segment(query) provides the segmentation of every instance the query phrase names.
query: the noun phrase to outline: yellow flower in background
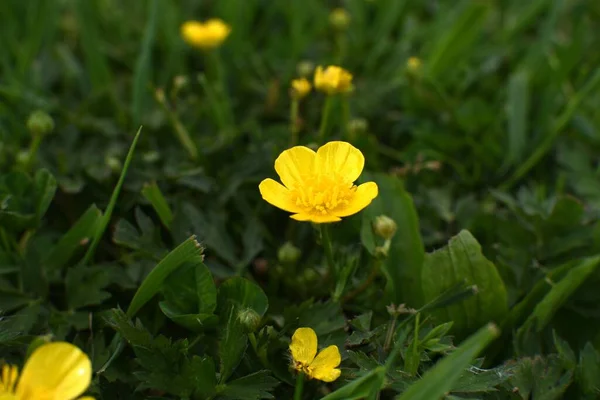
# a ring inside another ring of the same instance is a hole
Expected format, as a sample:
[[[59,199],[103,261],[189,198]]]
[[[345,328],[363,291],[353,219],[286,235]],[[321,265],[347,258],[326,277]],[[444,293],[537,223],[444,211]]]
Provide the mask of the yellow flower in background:
[[[292,93],[291,91],[292,97],[297,99],[301,99],[305,97],[311,91],[312,87],[311,83],[305,78],[293,79],[291,85]]]
[[[3,365],[0,381],[0,400],[73,400],[86,391],[91,381],[92,370],[90,358],[77,347],[67,342],[55,342],[42,345],[33,352],[25,364],[20,379],[16,366]],[[79,400],[93,400],[93,397],[80,397]]]
[[[219,47],[231,32],[230,26],[220,19],[210,19],[205,22],[193,21],[186,21],[181,27],[181,35],[186,42],[192,46],[205,50]]]
[[[292,355],[294,368],[298,371],[302,372],[310,378],[330,382],[335,380],[341,375],[341,370],[337,368],[341,362],[341,357],[337,346],[332,345],[322,350],[317,354],[317,336],[314,330],[310,328],[298,328],[293,335],[291,343],[289,347]]]
[[[364,156],[359,150],[347,142],[334,141],[321,146],[316,152],[304,146],[296,146],[282,152],[275,162],[275,169],[283,184],[269,178],[262,181],[258,187],[264,200],[281,209],[294,213],[291,218],[301,221],[311,221],[315,223],[324,223],[340,221],[344,217],[357,213],[370,204],[378,194],[378,188],[376,182],[367,182],[358,186],[354,185],[364,167]]]
[[[420,68],[422,64],[422,61],[417,57],[413,57],[410,57],[407,62],[407,67],[409,71],[414,72],[418,71]]]
[[[329,66],[324,69],[320,65],[316,69],[314,77],[314,84],[316,89],[330,95],[332,94],[349,92],[352,88],[352,82],[353,76],[346,70],[338,66]]]

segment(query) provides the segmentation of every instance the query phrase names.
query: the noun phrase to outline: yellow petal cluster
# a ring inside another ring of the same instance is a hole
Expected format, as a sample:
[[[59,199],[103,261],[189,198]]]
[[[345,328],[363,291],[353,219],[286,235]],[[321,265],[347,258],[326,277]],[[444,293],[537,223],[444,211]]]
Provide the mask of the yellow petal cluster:
[[[318,66],[315,71],[314,80],[314,84],[316,89],[330,95],[338,93],[345,93],[352,90],[352,81],[353,77],[351,73],[344,69],[338,66],[329,66],[324,69],[320,66]]]
[[[347,142],[334,141],[321,146],[316,152],[304,146],[296,146],[281,153],[275,162],[275,169],[283,185],[272,179],[264,179],[258,187],[264,200],[281,209],[294,213],[291,218],[301,221],[311,221],[315,223],[324,223],[340,221],[344,217],[357,213],[370,204],[378,194],[378,188],[376,182],[367,182],[358,186],[354,185],[364,167],[364,156],[359,150]]]
[[[341,357],[337,346],[332,345],[322,350],[317,354],[317,344],[318,346],[317,336],[314,330],[310,328],[303,327],[296,330],[292,337],[291,343],[289,347],[292,355],[294,369],[303,373],[311,379],[316,379],[327,382],[331,382],[337,379],[341,375],[341,370],[337,368],[341,362]]]
[[[220,19],[210,19],[205,22],[193,21],[186,21],[181,27],[181,35],[186,42],[192,46],[205,50],[212,49],[220,46],[230,33],[231,29],[230,26]]]
[[[42,345],[33,352],[27,361],[19,378],[18,369],[14,366],[4,365],[0,379],[0,400],[73,400],[85,392],[91,382],[92,368],[90,359],[78,348],[70,343],[62,342],[55,342]],[[82,397],[78,400],[94,400],[90,397]]]
[[[292,80],[291,85],[291,89],[292,89],[291,93],[292,97],[297,99],[301,99],[308,95],[312,88],[311,83],[305,78],[301,78]]]

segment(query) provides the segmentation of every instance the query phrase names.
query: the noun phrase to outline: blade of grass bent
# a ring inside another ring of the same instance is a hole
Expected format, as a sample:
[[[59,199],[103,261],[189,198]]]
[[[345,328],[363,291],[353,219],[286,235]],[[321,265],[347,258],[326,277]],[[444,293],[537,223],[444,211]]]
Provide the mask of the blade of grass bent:
[[[84,265],[90,262],[101,239],[108,225],[122,186],[136,147],[142,129],[141,125],[135,136],[128,153],[120,176],[111,196],[109,203],[100,221],[97,229],[95,233],[91,244],[82,260],[81,260],[80,265]]]

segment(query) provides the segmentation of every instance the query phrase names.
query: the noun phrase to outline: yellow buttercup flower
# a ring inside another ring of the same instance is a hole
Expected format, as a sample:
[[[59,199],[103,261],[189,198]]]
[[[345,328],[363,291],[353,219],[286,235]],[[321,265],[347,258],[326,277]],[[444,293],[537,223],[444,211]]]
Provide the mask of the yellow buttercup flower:
[[[301,78],[292,80],[291,85],[291,96],[297,99],[301,99],[305,97],[311,91],[312,87],[311,83],[305,78]]]
[[[73,400],[86,391],[91,381],[92,370],[90,358],[78,348],[70,343],[62,342],[55,342],[42,345],[33,352],[25,364],[20,379],[17,366],[4,365],[0,379],[0,400]],[[87,396],[79,398],[79,400],[94,400]]]
[[[352,88],[352,81],[353,77],[351,73],[344,69],[338,66],[329,66],[324,70],[320,65],[315,69],[314,82],[315,88],[330,95],[332,94],[349,92]]]
[[[344,217],[357,213],[370,204],[378,194],[378,188],[376,182],[367,182],[358,186],[354,185],[363,170],[365,160],[363,155],[357,148],[346,142],[334,141],[321,146],[316,152],[304,146],[296,146],[282,152],[275,162],[275,169],[283,184],[269,178],[262,181],[258,187],[264,200],[279,208],[292,213],[291,218],[301,221],[311,221],[317,223],[323,223],[339,221]]]
[[[296,330],[292,337],[291,343],[289,347],[293,360],[293,366],[297,371],[302,372],[310,378],[321,380],[327,382],[331,382],[337,379],[341,375],[341,370],[337,368],[341,362],[341,357],[337,346],[332,345],[322,350],[317,354],[317,335],[313,329],[303,327]]]
[[[220,19],[210,19],[205,22],[193,21],[186,21],[181,27],[181,34],[184,40],[189,44],[193,46],[204,50],[219,47],[231,32],[230,26]]]
[[[407,62],[407,67],[409,71],[414,72],[418,71],[420,68],[422,64],[422,62],[420,58],[412,56],[414,57],[410,57]]]

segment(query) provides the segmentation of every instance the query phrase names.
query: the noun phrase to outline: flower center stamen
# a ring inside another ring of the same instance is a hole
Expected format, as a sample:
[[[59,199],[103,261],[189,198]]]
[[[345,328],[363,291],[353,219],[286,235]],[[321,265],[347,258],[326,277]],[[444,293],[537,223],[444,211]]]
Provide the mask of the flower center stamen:
[[[306,209],[306,213],[315,215],[328,215],[334,210],[348,205],[352,199],[356,191],[356,186],[342,179],[332,179],[330,176],[316,175],[304,179],[303,185],[291,189],[292,198],[296,205]]]

